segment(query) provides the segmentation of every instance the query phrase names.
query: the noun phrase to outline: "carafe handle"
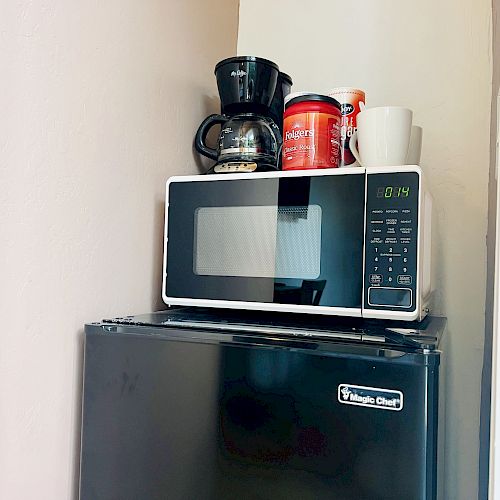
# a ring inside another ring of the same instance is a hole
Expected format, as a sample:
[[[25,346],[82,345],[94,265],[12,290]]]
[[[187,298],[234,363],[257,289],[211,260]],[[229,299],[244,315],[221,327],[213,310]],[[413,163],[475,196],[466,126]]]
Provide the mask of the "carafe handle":
[[[201,124],[198,129],[195,138],[195,149],[201,154],[216,161],[217,161],[218,157],[218,152],[214,149],[207,146],[205,142],[207,134],[212,127],[217,124],[222,124],[228,121],[228,117],[221,115],[216,114],[212,114],[205,119]]]

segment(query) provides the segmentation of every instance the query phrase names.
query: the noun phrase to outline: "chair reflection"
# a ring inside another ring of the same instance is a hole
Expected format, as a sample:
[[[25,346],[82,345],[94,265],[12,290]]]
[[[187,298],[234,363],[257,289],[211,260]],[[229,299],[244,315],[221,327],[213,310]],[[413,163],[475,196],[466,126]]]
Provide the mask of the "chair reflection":
[[[291,286],[281,283],[275,283],[274,294],[275,298],[278,303],[291,304],[314,305],[319,306],[323,292],[326,284],[326,280],[303,280],[301,286]]]

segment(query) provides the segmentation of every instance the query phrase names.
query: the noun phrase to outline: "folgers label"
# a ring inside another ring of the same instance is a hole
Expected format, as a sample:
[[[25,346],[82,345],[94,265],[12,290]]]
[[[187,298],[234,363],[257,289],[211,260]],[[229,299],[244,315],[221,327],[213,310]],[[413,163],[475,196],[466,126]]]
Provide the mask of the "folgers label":
[[[283,170],[326,168],[335,168],[339,166],[340,158],[340,135],[341,115],[340,104],[334,99],[327,96],[312,94],[307,94],[290,99],[285,105],[283,139],[282,162]]]
[[[358,164],[349,147],[349,142],[350,138],[357,129],[357,114],[364,108],[365,102],[365,94],[363,90],[347,87],[340,87],[332,90],[327,94],[337,100],[341,105],[342,120],[341,123],[341,157],[340,166],[357,166]]]

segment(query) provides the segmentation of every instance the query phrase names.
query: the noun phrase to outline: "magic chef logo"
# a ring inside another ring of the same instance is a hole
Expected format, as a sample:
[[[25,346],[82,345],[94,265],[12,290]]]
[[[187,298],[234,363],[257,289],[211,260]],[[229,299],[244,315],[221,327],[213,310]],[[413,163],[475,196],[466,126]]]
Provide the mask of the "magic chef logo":
[[[343,404],[362,406],[378,409],[398,411],[402,410],[403,406],[403,393],[400,391],[371,387],[346,384],[339,384],[338,389],[338,401]]]

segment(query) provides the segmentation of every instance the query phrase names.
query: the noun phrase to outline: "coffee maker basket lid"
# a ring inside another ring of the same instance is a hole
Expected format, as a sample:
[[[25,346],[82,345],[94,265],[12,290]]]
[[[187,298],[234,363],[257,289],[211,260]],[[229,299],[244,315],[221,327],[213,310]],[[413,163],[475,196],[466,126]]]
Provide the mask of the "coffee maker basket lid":
[[[277,64],[267,59],[254,56],[236,56],[234,57],[227,58],[221,61],[216,64],[214,72],[217,72],[218,68],[226,64],[232,64],[241,62],[244,63],[254,62],[264,64],[272,67],[279,71],[279,68]]]

